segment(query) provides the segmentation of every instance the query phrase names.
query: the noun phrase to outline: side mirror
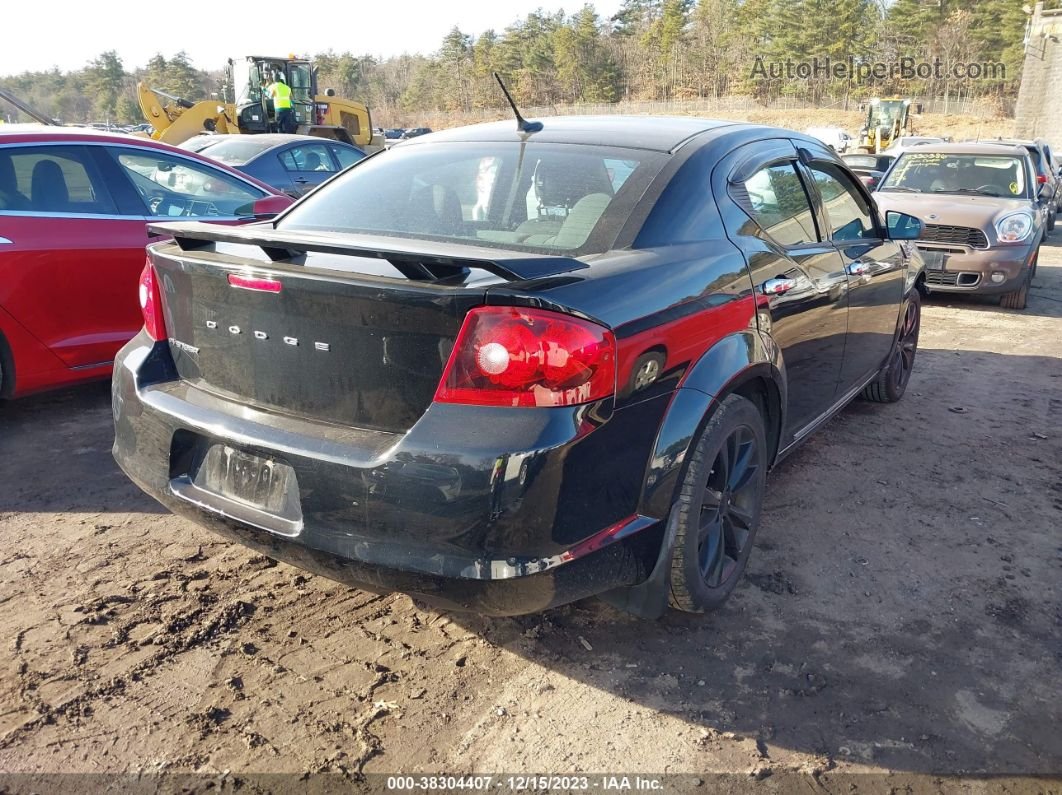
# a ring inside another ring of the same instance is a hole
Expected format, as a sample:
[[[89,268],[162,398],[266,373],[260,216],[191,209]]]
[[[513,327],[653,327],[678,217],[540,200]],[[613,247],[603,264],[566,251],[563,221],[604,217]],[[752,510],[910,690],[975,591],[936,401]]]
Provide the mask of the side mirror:
[[[257,200],[253,203],[251,213],[255,219],[260,221],[269,220],[273,218],[292,204],[293,200],[290,196],[270,195]]]
[[[919,219],[905,213],[890,210],[886,212],[886,224],[889,238],[893,240],[918,240],[924,232],[924,223]]]

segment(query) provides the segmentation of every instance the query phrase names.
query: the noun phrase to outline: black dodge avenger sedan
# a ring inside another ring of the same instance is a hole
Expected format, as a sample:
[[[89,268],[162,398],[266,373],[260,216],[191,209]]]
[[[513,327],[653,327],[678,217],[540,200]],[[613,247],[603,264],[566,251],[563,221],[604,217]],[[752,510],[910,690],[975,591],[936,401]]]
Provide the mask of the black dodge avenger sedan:
[[[827,147],[806,135],[760,126],[692,118],[547,118],[541,126],[495,123],[437,133],[362,161],[269,222],[235,229],[190,223],[154,227],[172,239],[153,245],[139,286],[145,329],[121,351],[114,376],[115,457],[130,478],[169,509],[272,557],[369,590],[400,590],[446,607],[496,614],[522,614],[597,594],[642,616],[656,616],[671,606],[696,613],[722,604],[742,576],[759,522],[768,469],[856,396],[889,403],[904,395],[917,349],[923,264],[912,244],[923,224],[897,211],[881,218],[870,195]]]

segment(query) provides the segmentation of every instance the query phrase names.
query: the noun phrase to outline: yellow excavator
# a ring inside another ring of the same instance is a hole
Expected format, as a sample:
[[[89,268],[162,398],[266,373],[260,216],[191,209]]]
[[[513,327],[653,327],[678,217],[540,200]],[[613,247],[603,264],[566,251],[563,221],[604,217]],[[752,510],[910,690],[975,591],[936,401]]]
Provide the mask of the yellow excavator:
[[[376,148],[368,106],[356,101],[337,97],[332,89],[318,95],[316,70],[310,60],[293,57],[248,56],[242,59],[228,61],[224,101],[212,100],[192,101],[170,94],[141,82],[137,86],[138,100],[145,119],[153,128],[152,138],[172,144],[178,144],[200,133],[233,134],[249,134],[279,132],[272,101],[264,90],[274,76],[285,82],[291,89],[292,108],[298,132],[347,142],[369,151]]]
[[[922,104],[912,105],[912,100],[895,98],[885,99],[875,98],[859,108],[866,111],[866,117],[859,138],[859,148],[867,152],[876,153],[883,151],[899,136],[912,134],[912,115],[922,113]]]

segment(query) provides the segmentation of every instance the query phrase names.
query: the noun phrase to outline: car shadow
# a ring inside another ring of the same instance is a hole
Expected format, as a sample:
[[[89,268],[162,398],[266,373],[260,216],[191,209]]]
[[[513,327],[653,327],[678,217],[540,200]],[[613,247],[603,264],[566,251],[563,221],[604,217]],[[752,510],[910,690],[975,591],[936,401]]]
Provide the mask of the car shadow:
[[[110,452],[114,437],[110,406],[110,381],[104,381],[8,401],[0,401],[0,511],[39,512],[125,512],[164,513],[162,506],[135,487],[119,469]]]
[[[500,619],[451,614],[453,621],[533,663],[582,683],[708,729],[756,738],[766,754],[784,749],[918,773],[1056,774],[1062,755],[1059,628],[1062,623],[1058,586],[1062,554],[1058,529],[1062,516],[1062,432],[1062,359],[970,351],[921,350],[905,401],[891,406],[856,401],[771,474],[762,524],[746,577],[723,610],[703,617],[672,612],[657,622],[639,620],[594,599],[533,616]]]

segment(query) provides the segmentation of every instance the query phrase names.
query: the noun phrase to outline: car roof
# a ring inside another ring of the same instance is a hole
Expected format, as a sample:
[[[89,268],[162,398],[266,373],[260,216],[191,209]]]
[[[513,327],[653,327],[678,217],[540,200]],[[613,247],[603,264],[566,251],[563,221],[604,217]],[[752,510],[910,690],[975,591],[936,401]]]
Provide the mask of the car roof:
[[[91,127],[70,127],[39,124],[2,124],[0,128],[0,143],[9,143],[29,141],[68,141],[88,140],[96,142],[107,140],[126,143],[131,140],[157,145],[161,145],[152,139],[142,136],[136,136],[126,133],[101,130]],[[161,144],[163,148],[168,148],[168,144]]]
[[[913,153],[922,154],[932,153],[951,154],[989,155],[1011,154],[1015,156],[1023,156],[1027,154],[1027,150],[1022,146],[997,143],[977,142],[966,142],[964,143],[936,143],[919,145],[905,154]]]
[[[521,142],[528,140],[544,143],[579,144],[596,144],[621,148],[644,149],[666,152],[672,151],[689,138],[708,130],[738,124],[738,122],[682,117],[661,117],[608,115],[604,116],[575,116],[547,117],[537,120],[543,124],[543,129],[528,135],[519,133],[515,119],[474,125],[434,132],[422,139],[412,139],[402,146],[428,145],[441,142]]]

